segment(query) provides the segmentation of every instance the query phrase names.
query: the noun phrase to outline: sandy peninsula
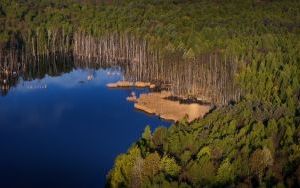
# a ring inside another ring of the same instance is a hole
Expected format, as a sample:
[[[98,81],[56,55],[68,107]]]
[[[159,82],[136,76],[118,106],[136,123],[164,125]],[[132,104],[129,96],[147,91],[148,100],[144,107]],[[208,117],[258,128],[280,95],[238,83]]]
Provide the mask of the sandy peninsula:
[[[165,91],[159,92],[153,92],[141,94],[140,96],[136,96],[134,92],[130,93],[132,94],[126,98],[127,101],[134,102],[134,107],[139,110],[143,111],[150,114],[154,114],[158,116],[163,119],[175,121],[175,122],[187,117],[188,121],[190,122],[196,119],[201,118],[207,113],[208,113],[211,108],[210,104],[186,103],[182,103],[178,100],[171,100],[169,99],[175,96],[172,96],[171,92]],[[121,81],[117,81],[119,82],[111,83],[107,84],[107,87],[112,88],[125,88],[130,87],[147,88],[147,87],[152,89],[156,87],[155,85],[149,82],[137,82]]]
[[[211,108],[210,105],[201,105],[197,103],[185,104],[180,103],[179,101],[175,101],[167,99],[167,98],[171,96],[170,92],[163,91],[161,92],[156,92],[144,94],[140,94],[139,98],[134,97],[132,98],[127,98],[135,102],[134,106],[135,108],[143,111],[148,113],[157,115],[163,119],[169,120],[178,121],[182,119],[186,116],[187,116],[189,122],[202,117],[207,113],[208,113]]]

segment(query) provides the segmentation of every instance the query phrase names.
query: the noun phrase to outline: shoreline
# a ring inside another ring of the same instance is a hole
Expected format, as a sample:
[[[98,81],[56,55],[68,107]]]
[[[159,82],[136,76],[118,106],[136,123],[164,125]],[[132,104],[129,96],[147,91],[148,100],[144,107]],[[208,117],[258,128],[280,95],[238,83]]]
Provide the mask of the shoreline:
[[[196,99],[182,98],[184,97],[176,96],[172,95],[172,93],[168,91],[161,91],[153,84],[149,82],[135,82],[123,81],[119,81],[114,83],[110,83],[106,85],[109,88],[119,88],[119,89],[132,87],[139,88],[143,88],[158,89],[158,91],[153,91],[153,90],[148,93],[143,93],[138,96],[133,92],[125,99],[128,101],[134,103],[134,108],[145,113],[158,116],[162,119],[169,121],[177,122],[185,118],[186,118],[189,123],[197,119],[202,118],[206,114],[212,109],[210,103],[205,101],[200,101]]]
[[[211,106],[209,105],[201,105],[196,103],[192,103],[188,104],[180,103],[180,101],[173,101],[168,99],[168,97],[172,96],[170,92],[163,91],[161,92],[153,92],[141,94],[134,102],[134,107],[137,109],[147,113],[156,115],[165,120],[170,120],[176,122],[177,122],[183,119],[183,118],[187,118],[187,122],[191,122],[197,119],[201,118],[211,110]]]
[[[131,87],[144,88],[148,88],[153,89],[157,86],[156,85],[149,82],[144,82],[138,81],[138,82],[122,81],[118,81],[114,83],[109,83],[105,85],[109,88],[126,88]]]

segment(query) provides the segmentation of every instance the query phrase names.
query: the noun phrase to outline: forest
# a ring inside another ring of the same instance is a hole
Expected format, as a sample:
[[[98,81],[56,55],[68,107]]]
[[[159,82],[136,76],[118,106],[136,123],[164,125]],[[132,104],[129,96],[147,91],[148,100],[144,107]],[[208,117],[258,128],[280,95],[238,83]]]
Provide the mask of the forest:
[[[125,62],[134,68],[128,72],[128,79],[163,82],[171,85],[171,91],[176,95],[183,95],[209,101],[217,107],[202,119],[189,123],[183,119],[168,128],[162,127],[152,130],[148,125],[140,139],[129,148],[128,152],[117,157],[114,166],[107,176],[107,187],[220,187],[227,186],[250,187],[300,187],[300,1],[296,0],[212,0],[140,0],[108,1],[42,0],[38,2],[33,0],[0,0],[0,53],[1,67],[7,67],[11,58],[21,61],[29,54],[31,58],[42,59],[55,54],[70,54],[76,59],[85,59],[92,62]]]

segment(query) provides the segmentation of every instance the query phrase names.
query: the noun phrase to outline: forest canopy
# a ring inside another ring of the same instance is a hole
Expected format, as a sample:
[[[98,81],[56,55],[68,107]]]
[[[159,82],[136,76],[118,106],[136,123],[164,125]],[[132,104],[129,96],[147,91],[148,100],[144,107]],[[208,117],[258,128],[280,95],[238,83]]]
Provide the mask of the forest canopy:
[[[216,187],[229,185],[251,187],[261,186],[295,187],[300,186],[300,0],[294,0],[188,0],[146,0],[102,1],[44,0],[40,1],[0,0],[0,49],[21,48],[31,43],[32,38],[37,38],[41,49],[47,51],[52,40],[59,32],[66,36],[62,43],[69,43],[68,49],[75,47],[72,38],[78,32],[98,39],[112,34],[130,34],[149,43],[151,50],[159,49],[160,54],[173,57],[179,54],[183,60],[175,63],[195,61],[201,57],[208,57],[210,64],[211,57],[219,57],[220,61],[212,61],[217,68],[221,63],[234,62],[229,66],[237,66],[233,81],[241,88],[242,94],[239,100],[215,110],[208,114],[202,119],[189,123],[184,120],[173,125],[169,128],[161,127],[153,131],[147,126],[141,138],[125,153],[119,156],[107,179],[107,186],[114,187]]]
[[[297,0],[279,1],[254,1],[250,0],[242,1],[237,0],[223,1],[218,1],[192,0],[188,1],[176,0],[157,0],[153,1],[145,0],[107,1],[100,1],[96,2],[88,1],[76,1],[70,0],[62,1],[56,0],[52,1],[46,0],[38,1],[30,0],[26,1],[14,0],[1,0],[0,11],[0,19],[1,23],[0,34],[2,43],[10,41],[17,37],[18,33],[31,32],[31,35],[36,35],[38,30],[46,32],[49,30],[63,30],[74,33],[79,30],[94,36],[102,36],[109,32],[130,32],[142,37],[153,44],[154,47],[159,47],[167,51],[183,51],[188,58],[204,52],[209,52],[217,50],[227,50],[231,53],[243,54],[247,49],[246,42],[256,42],[257,38],[264,37],[267,41],[288,33],[291,37],[299,32],[299,4]]]

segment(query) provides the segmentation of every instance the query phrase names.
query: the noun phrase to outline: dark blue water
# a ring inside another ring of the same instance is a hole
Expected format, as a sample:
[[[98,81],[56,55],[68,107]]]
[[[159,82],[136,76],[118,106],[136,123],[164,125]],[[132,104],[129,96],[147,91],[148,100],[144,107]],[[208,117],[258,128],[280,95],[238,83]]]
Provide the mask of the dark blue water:
[[[168,126],[170,123],[134,110],[133,105],[125,100],[133,89],[106,89],[106,83],[117,81],[122,77],[118,74],[112,75],[103,70],[79,69],[54,77],[47,76],[41,80],[25,81],[20,80],[16,86],[10,90],[6,96],[0,96],[0,187],[104,187],[106,174],[113,165],[114,160],[117,155],[125,151],[140,137],[145,125],[151,125],[152,129],[160,125]],[[93,75],[94,79],[89,81],[87,79],[88,75]],[[139,90],[138,92],[146,92],[146,90]]]

